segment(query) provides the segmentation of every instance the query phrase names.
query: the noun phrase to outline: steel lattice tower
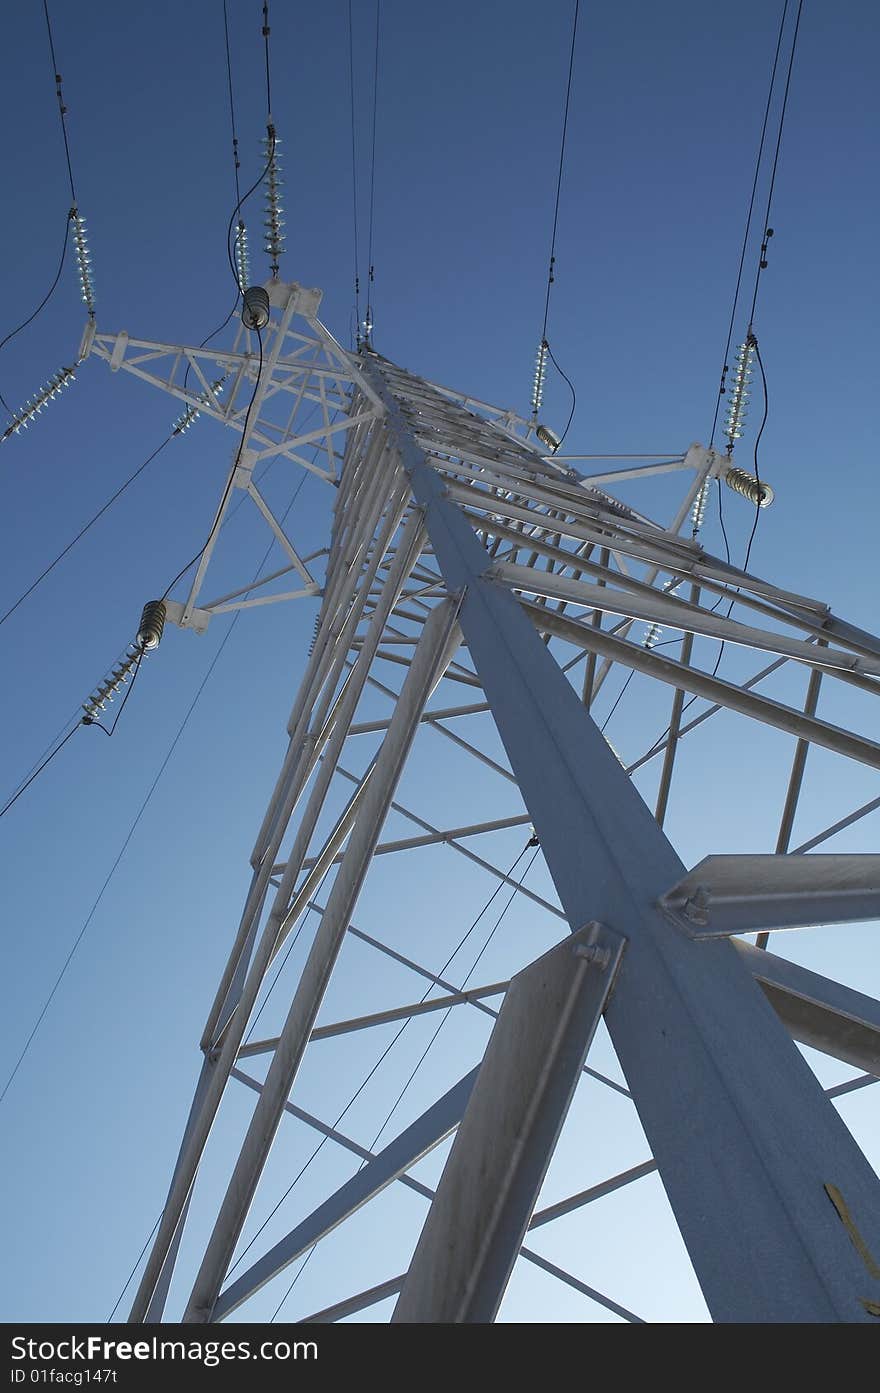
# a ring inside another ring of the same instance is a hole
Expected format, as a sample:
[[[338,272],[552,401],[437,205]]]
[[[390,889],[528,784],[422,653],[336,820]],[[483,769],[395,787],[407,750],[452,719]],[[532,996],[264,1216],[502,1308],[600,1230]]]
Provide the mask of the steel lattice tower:
[[[880,856],[786,854],[809,746],[880,768],[880,744],[816,715],[820,681],[878,693],[880,640],[834,616],[826,605],[735,568],[679,534],[705,484],[734,468],[730,456],[693,445],[676,461],[635,465],[615,477],[633,479],[682,470],[688,489],[672,523],[659,523],[624,505],[543,448],[524,419],[420,379],[372,351],[346,352],[318,321],[319,292],[271,280],[272,317],[257,355],[254,333],[242,327],[230,353],[87,332],[81,349],[158,386],[239,436],[215,526],[184,602],[168,605],[177,624],[202,630],[218,611],[320,594],[315,640],[289,717],[287,750],[251,855],[252,884],[201,1040],[204,1061],[161,1222],[130,1314],[133,1320],[221,1321],[393,1183],[421,1195],[408,1268],[361,1292],[340,1272],[338,1300],[312,1318],[340,1320],[399,1292],[395,1321],[492,1321],[519,1255],[626,1319],[630,1310],[530,1249],[526,1231],[571,1214],[657,1168],[712,1317],[721,1321],[868,1321],[880,1314],[880,1182],[793,1041],[880,1074],[880,1004],[736,937],[749,932],[874,918],[880,914]],[[415,922],[404,953],[358,926],[358,899],[373,864],[443,842],[502,885],[517,881],[475,847],[515,828],[539,843],[558,901],[522,888],[544,929],[537,953],[512,936],[503,980],[463,987],[424,964],[431,955]],[[688,871],[662,830],[689,693],[795,739],[776,850],[766,855],[713,855]],[[368,1149],[296,1102],[302,1063],[329,1038],[361,1042],[374,1028],[443,1010],[479,1016],[487,1034],[471,1066],[388,1142]],[[607,1084],[635,1106],[654,1159],[537,1210],[541,1187],[577,1087],[604,1078],[586,1059],[603,1018],[627,1084]],[[280,1236],[234,1256],[269,1156],[291,1116],[361,1164]],[[438,827],[402,803],[398,785],[417,736],[441,735],[491,769],[516,806],[507,816]],[[672,700],[656,809],[651,812],[589,713],[612,664],[649,676]],[[257,1095],[241,1137],[226,1141],[220,1190],[188,1300],[166,1317],[166,1300],[208,1137],[228,1089],[243,1084]],[[333,490],[332,526],[322,582],[315,578],[253,481],[254,466],[274,457],[318,474]],[[240,490],[248,494],[287,555],[281,571],[207,602],[202,591],[224,513]],[[283,1003],[277,1035],[251,1039],[261,990],[310,905],[319,923]],[[753,649],[764,668],[739,684],[691,664],[694,635]],[[321,1012],[341,952],[356,943],[365,1002],[338,1020]],[[759,680],[785,663],[809,670],[804,709],[761,694]],[[370,965],[391,962],[409,988],[391,1009],[369,1010]],[[639,621],[682,634],[679,656],[663,656],[636,636]],[[454,1134],[437,1190],[408,1172]],[[393,699],[389,716],[363,719],[376,692]],[[387,817],[408,820],[410,836],[382,838]],[[492,739],[477,743],[467,722],[491,722]],[[441,680],[459,704],[430,704]],[[387,686],[388,664],[405,673],[401,690]],[[724,616],[734,596],[744,620]],[[440,995],[413,999],[427,981]]]

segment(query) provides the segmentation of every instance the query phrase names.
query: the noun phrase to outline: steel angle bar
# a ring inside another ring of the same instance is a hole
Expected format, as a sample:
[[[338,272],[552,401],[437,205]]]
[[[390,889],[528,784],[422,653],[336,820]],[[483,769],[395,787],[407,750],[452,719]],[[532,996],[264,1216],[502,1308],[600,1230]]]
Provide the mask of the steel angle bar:
[[[447,728],[443,723],[443,715],[437,714],[425,713],[423,720],[445,737],[463,749],[509,782],[515,782],[511,772],[472,743]],[[382,683],[376,678],[371,676],[368,680],[369,685],[382,692],[393,700],[397,701],[397,693]],[[487,710],[488,706],[482,702],[478,709]]]
[[[454,839],[449,839],[444,843],[500,880],[516,888],[518,892],[558,918],[564,917],[559,908],[515,880],[509,875],[477,855]],[[429,833],[437,834],[440,830],[395,800],[391,805],[392,810],[400,814]],[[357,777],[339,765],[338,772],[353,782],[358,782]]]
[[[624,1319],[638,1322],[639,1318],[593,1288],[587,1285],[566,1271],[550,1263],[532,1250],[524,1246],[520,1251],[520,1256],[531,1264],[538,1266],[569,1286],[594,1300]],[[375,1159],[374,1154],[338,1131],[288,1101],[285,1105],[285,1111],[368,1163]],[[404,1172],[395,1177],[402,1185],[429,1200],[433,1199],[434,1191]],[[233,1076],[259,1094],[263,1086],[256,1080],[239,1070],[233,1070]],[[218,1313],[226,1298],[233,1291],[231,1287],[219,1297],[217,1308]],[[394,1141],[388,1147],[396,1146]]]
[[[373,855],[377,856],[415,849],[431,845],[439,845],[458,838],[476,836],[529,824],[530,820],[527,813],[480,824],[473,824],[409,838],[405,838],[379,844]],[[317,858],[308,858],[304,864],[304,868],[309,870],[317,864]],[[283,862],[272,869],[274,874],[283,869]],[[337,855],[336,860],[342,859]]]
[[[833,836],[852,825],[857,821],[880,808],[880,796],[864,804],[853,812],[826,828],[792,850],[792,854],[802,854],[825,842]]]
[[[563,599],[586,608],[600,608],[605,611],[715,638],[741,646],[777,653],[825,670],[835,676],[880,676],[880,663],[872,659],[853,655],[743,624],[671,595],[661,595],[643,586],[631,591],[574,580],[508,563],[492,565],[485,577],[507,584],[516,590],[544,597]],[[858,685],[875,694],[880,694],[880,685],[865,680]]]
[[[661,896],[660,903],[675,915],[692,937],[704,939],[765,929],[787,929],[880,919],[880,854],[821,854],[815,855],[729,854],[707,857]]]
[[[671,736],[665,733],[646,752],[626,768],[626,773],[631,774],[665,750],[670,742]],[[678,733],[677,740],[681,739],[707,720],[725,708],[719,704],[714,704],[681,727]],[[742,690],[750,690],[760,682],[790,661],[786,658],[780,658],[740,684]],[[570,664],[566,664],[563,670],[567,670]]]
[[[632,558],[650,563],[673,574],[693,575],[706,585],[713,581],[725,587],[739,587],[787,608],[795,615],[801,608],[811,620],[817,615],[824,621],[830,613],[826,604],[782,589],[707,554],[696,543],[689,543],[664,531],[651,532],[646,528],[636,536],[634,530],[636,524],[612,514],[588,524],[581,522],[565,522],[563,534],[576,540],[605,544],[611,536],[614,547]],[[474,509],[477,495],[466,487],[447,481],[444,491],[450,499]],[[509,516],[529,522],[535,521],[535,513],[508,503],[505,508]]]
[[[835,1098],[874,1084],[880,1082],[880,1075],[864,1074],[856,1078],[837,1085],[825,1090],[826,1094],[829,1098]]]
[[[678,687],[674,694],[667,741],[655,807],[655,817],[661,828],[665,820],[681,724],[681,718],[684,702],[684,690]],[[690,666],[693,644],[693,632],[685,631],[682,641],[680,662],[685,666]],[[691,588],[690,602],[697,605],[701,591],[695,583]]]
[[[563,1217],[640,1179],[657,1172],[657,1163],[653,1160],[648,1160],[601,1182],[534,1213],[529,1224],[529,1232],[558,1218]]]
[[[376,765],[348,842],[345,858],[338,872],[294,996],[211,1235],[184,1316],[184,1322],[201,1323],[209,1321],[284,1110],[284,1105],[295,1079],[375,847],[418,724],[418,719],[462,637],[457,622],[458,601],[448,600],[438,606],[427,623],[391,725],[376,759]],[[236,1051],[241,1042],[240,1034],[235,1041]]]
[[[429,722],[433,720],[443,720],[483,713],[489,710],[488,704],[484,702],[469,705],[429,710],[423,713],[420,719],[422,723]],[[386,730],[391,718],[380,720],[353,724],[349,731],[349,737]]]
[[[459,989],[450,982],[438,976],[413,960],[351,924],[349,928],[349,933],[413,971],[418,975],[447,991],[455,992]],[[585,1064],[583,1072],[587,1075],[604,1084],[622,1096],[632,1100],[629,1090],[614,1080]],[[474,1001],[470,1003],[478,1010],[497,1019],[498,1012],[481,1001]],[[312,907],[319,913],[323,912],[320,906],[313,902]]]
[[[880,745],[818,718],[805,716],[801,711],[683,664],[675,660],[606,633],[580,624],[570,618],[521,600],[522,610],[533,615],[536,626],[588,649],[592,649],[629,667],[726,707],[873,767],[880,768]]]
[[[331,695],[345,659],[345,650],[335,653],[332,644],[319,642],[310,658],[289,723],[291,741],[258,835],[252,858],[254,877],[247,897],[238,932],[202,1037],[202,1049],[211,1049],[215,1043],[217,1023],[225,1009],[236,1006],[243,982],[242,974],[254,940],[253,924],[259,912],[271,878],[271,869],[290,817],[326,740],[330,738],[333,729],[327,723],[315,738],[309,733],[312,720],[322,721],[324,708],[318,699],[323,688]],[[380,542],[377,553],[388,545],[406,507],[405,492],[394,488],[395,471],[389,471],[388,478],[391,496],[386,509],[386,520],[379,534]],[[403,583],[407,555],[402,552],[390,584]],[[356,623],[360,601],[357,594],[346,622]],[[418,530],[418,523],[413,521],[407,538],[414,540]],[[349,719],[355,698],[348,693],[350,708],[344,715]]]
[[[880,1002],[859,992],[747,943],[737,941],[736,948],[759,984],[782,1022],[796,1040],[875,1076],[880,1076]]]
[[[870,1321],[863,1303],[865,1269],[823,1187],[831,1175],[870,1248],[880,1249],[880,1182],[729,941],[696,942],[672,930],[656,899],[683,874],[681,862],[518,603],[508,591],[483,579],[487,559],[471,528],[409,437],[393,397],[376,370],[374,378],[388,409],[388,422],[448,587],[464,591],[460,624],[571,927],[596,919],[626,932],[627,951],[604,1017],[710,1311],[721,1321]],[[690,686],[691,670],[639,650],[668,673],[673,685]],[[543,624],[571,622],[545,610]],[[877,762],[880,747],[872,747],[868,759]],[[592,640],[615,645],[597,631]]]
[[[296,1323],[309,1324],[336,1322],[376,1304],[399,1292],[404,1281],[405,1273],[374,1287],[351,1296],[304,1318]]]
[[[649,476],[666,474],[689,469],[693,467],[686,458],[661,460],[657,463],[605,472],[587,474],[582,477],[582,482],[588,486],[614,484],[635,479],[640,480]]]
[[[277,851],[299,791],[295,783],[290,790],[280,780],[273,798],[274,822],[268,816],[264,823],[271,825],[263,861],[256,867],[242,918],[203,1036],[203,1048],[212,1049],[216,1024],[230,1007],[235,1007],[231,1016],[226,1015],[226,1031],[198,1112],[180,1155],[163,1214],[132,1307],[130,1319],[135,1322],[143,1320],[151,1302],[194,1180],[241,1041],[276,944],[280,915],[273,911],[258,941],[257,936],[259,917]],[[389,592],[406,581],[407,566],[420,548],[421,522],[414,512],[405,548],[402,544],[396,561],[396,581],[389,584]],[[307,726],[308,714],[304,704],[299,709],[300,729]],[[282,886],[275,897],[286,905],[290,892]],[[354,694],[344,718],[350,722],[357,698]],[[403,496],[400,502],[400,516],[407,503]],[[382,618],[377,617],[377,642]]]
[[[421,1015],[447,1009],[459,1004],[472,1004],[486,997],[502,994],[509,984],[506,980],[483,986],[455,992],[445,996],[413,1003],[364,1016],[317,1027],[311,1031],[310,1042],[331,1038]],[[271,1052],[277,1045],[278,1037],[244,1044],[239,1051],[239,1059]]]
[[[531,1219],[537,1198],[624,949],[624,937],[598,924],[590,924],[559,944],[512,979],[418,1243],[392,1321],[411,1323],[486,1323],[495,1318]]]
[[[796,745],[775,849],[777,854],[784,854],[789,851],[791,838],[806,765],[809,743],[804,740],[799,740]],[[810,677],[804,707],[805,714],[812,716],[816,714],[822,675],[820,670],[812,670]],[[766,948],[770,937],[767,932],[759,934],[756,943],[757,948]]]
[[[390,1184],[435,1147],[458,1125],[473,1087],[477,1072],[475,1068],[462,1078],[434,1104],[344,1184],[289,1234],[274,1245],[221,1293],[214,1309],[213,1320],[221,1321],[317,1241]]]

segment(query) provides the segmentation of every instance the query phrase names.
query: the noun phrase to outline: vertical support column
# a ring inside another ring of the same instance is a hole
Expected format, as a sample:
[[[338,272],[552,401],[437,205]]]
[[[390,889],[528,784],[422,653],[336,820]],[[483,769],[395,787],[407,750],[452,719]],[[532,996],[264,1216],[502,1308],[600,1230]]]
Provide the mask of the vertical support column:
[[[464,591],[461,627],[570,926],[594,920],[625,927],[628,950],[604,1016],[708,1306],[716,1320],[742,1322],[869,1322],[871,1283],[860,1255],[828,1194],[828,1184],[842,1195],[863,1247],[880,1252],[880,1182],[729,941],[692,941],[665,918],[658,899],[684,873],[682,864],[511,592],[484,577],[491,561],[407,430],[393,395],[374,370],[416,499],[424,506],[429,537],[447,587]]]
[[[777,854],[786,854],[789,849],[796,811],[804,775],[809,745],[807,740],[799,739],[796,747],[775,850]],[[811,716],[816,713],[822,675],[821,669],[813,669],[809,681],[804,710],[806,715]],[[763,931],[757,935],[755,946],[766,951],[769,941],[769,932]]]
[[[498,1311],[623,952],[624,938],[601,925],[592,923],[559,944],[512,979],[392,1318],[394,1322],[427,1323],[492,1322]]]
[[[184,1316],[185,1323],[208,1323],[297,1073],[389,807],[425,705],[460,642],[456,600],[446,600],[434,609],[423,631],[360,808],[352,833],[304,968],[213,1231]]]
[[[667,742],[661,774],[655,811],[655,816],[659,826],[663,826],[667,809],[672,776],[677,749],[684,699],[684,690],[677,688],[674,695]],[[683,637],[681,652],[681,662],[686,665],[690,664],[694,638],[694,634],[688,630]],[[700,593],[700,586],[693,584],[690,593],[690,603],[698,604]]]
[[[583,704],[587,710],[591,708],[596,671],[597,655],[594,650],[590,650],[587,655],[582,696]],[[600,564],[604,567],[609,566],[610,556],[610,549],[604,546],[600,553]],[[603,616],[601,611],[595,610],[592,617],[591,624],[593,628],[601,628]],[[601,576],[598,583],[602,585],[607,584]]]

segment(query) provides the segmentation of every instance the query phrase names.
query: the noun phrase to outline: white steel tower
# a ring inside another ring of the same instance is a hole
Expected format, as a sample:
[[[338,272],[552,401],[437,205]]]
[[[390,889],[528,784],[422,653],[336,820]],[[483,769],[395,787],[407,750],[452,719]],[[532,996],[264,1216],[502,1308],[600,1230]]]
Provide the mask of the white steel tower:
[[[682,530],[715,478],[758,500],[759,484],[726,454],[693,444],[674,460],[635,461],[612,477],[629,481],[682,472],[685,495],[672,521],[656,521],[607,494],[610,474],[582,476],[519,416],[423,380],[372,351],[346,352],[318,320],[320,292],[270,280],[271,317],[263,331],[241,327],[232,350],[197,349],[87,330],[82,349],[171,393],[187,408],[230,428],[236,447],[216,519],[185,599],[167,605],[171,620],[197,630],[228,609],[321,595],[314,643],[289,717],[287,750],[251,855],[252,883],[201,1039],[203,1064],[163,1213],[130,1315],[133,1320],[222,1321],[390,1186],[414,1191],[407,1265],[361,1291],[340,1267],[338,1297],[312,1318],[341,1320],[398,1293],[394,1321],[474,1322],[494,1320],[516,1262],[531,1263],[626,1320],[638,1313],[530,1248],[529,1231],[567,1218],[657,1169],[710,1312],[717,1321],[870,1321],[880,1315],[880,1182],[794,1042],[821,1050],[873,1076],[880,1073],[880,1004],[742,939],[748,933],[880,916],[880,855],[792,854],[791,829],[810,745],[878,769],[880,743],[817,714],[820,683],[880,694],[880,640],[835,616],[826,605],[720,561]],[[498,944],[504,975],[471,985],[438,971],[416,916],[403,947],[358,918],[367,874],[442,843],[505,888],[519,882],[486,847],[516,828],[542,852],[556,895],[521,887],[539,926],[530,947],[520,934]],[[718,852],[689,870],[663,831],[681,737],[693,725],[683,719],[686,693],[770,728],[793,748],[777,846],[758,856]],[[369,1032],[440,1011],[476,1023],[469,1069],[439,1083],[399,1133],[368,1148],[300,1103],[296,1084],[313,1051],[332,1048],[353,1081]],[[637,1113],[654,1158],[542,1207],[541,1187],[578,1088],[610,1088]],[[669,694],[668,729],[644,758],[663,757],[656,807],[649,809],[589,712],[612,664],[646,675]],[[360,1165],[340,1183],[329,1167],[324,1195],[281,1232],[239,1244],[270,1157],[284,1179],[285,1127],[306,1125]],[[427,821],[400,785],[421,738],[442,739],[490,769],[507,804],[502,816],[484,816],[463,782],[444,790],[442,819]],[[246,492],[287,555],[283,569],[209,599],[205,582],[226,509]],[[326,480],[333,525],[302,558],[254,482],[254,469],[273,457]],[[211,1139],[218,1198],[180,1309],[165,1306],[213,1124],[232,1087],[254,1097],[243,1133]],[[754,676],[734,683],[691,662],[695,635],[756,651]],[[277,1029],[256,1029],[266,984],[310,906],[318,926],[276,994]],[[803,707],[761,693],[762,679],[785,665],[806,675]],[[589,1046],[604,1018],[626,1085],[594,1069]],[[409,1172],[454,1137],[437,1187]],[[644,623],[681,637],[674,657],[643,642]],[[374,985],[386,969],[394,972],[379,1010]]]

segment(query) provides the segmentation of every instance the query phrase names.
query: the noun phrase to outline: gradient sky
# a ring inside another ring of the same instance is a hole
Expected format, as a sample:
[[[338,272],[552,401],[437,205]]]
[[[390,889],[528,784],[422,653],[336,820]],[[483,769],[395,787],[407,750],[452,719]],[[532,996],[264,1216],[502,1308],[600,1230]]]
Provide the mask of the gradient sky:
[[[234,630],[4,1102],[4,1320],[105,1320],[161,1206],[198,1066],[197,1041],[238,919],[252,843],[281,757],[285,721],[308,648],[316,603],[246,613]],[[549,339],[578,393],[571,452],[679,452],[709,432],[781,5],[622,2],[581,8]],[[525,412],[541,323],[572,11],[568,0],[428,4],[383,0],[375,192],[375,347],[418,374]],[[778,500],[762,517],[750,563],[756,573],[823,600],[864,628],[877,628],[876,357],[880,23],[870,0],[805,3],[771,221],[775,229],[755,323],[769,380],[770,410],[760,460]],[[223,244],[233,193],[221,3],[55,3],[53,18],[77,190],[93,248],[99,328],[195,344],[227,314],[234,291]],[[2,1074],[6,1078],[229,626],[222,618],[202,637],[172,629],[145,668],[113,742],[82,730],[0,824],[4,887]],[[203,541],[230,460],[230,442],[210,421],[175,441],[2,628],[2,795],[11,792],[133,636],[141,610]],[[174,401],[93,359],[31,429],[3,444],[2,611],[169,431]],[[288,238],[282,276],[324,289],[322,320],[349,343],[353,272],[347,4],[272,4],[273,115],[283,144]],[[4,201],[0,337],[33,310],[56,273],[69,198],[42,8],[35,2],[7,14],[0,91]],[[688,865],[712,851],[772,850],[793,741],[723,714],[685,745],[667,830]],[[534,1241],[537,1249],[650,1320],[704,1320],[705,1309],[656,1181],[645,1181]],[[368,887],[355,921],[438,968],[494,885],[437,847]],[[355,1290],[398,1272],[424,1204],[398,1186],[358,1217],[352,1238],[323,1243],[280,1317],[295,1320],[340,1295],[340,1267]],[[597,1085],[580,1093],[545,1193],[553,1199],[646,1158],[646,1145],[629,1104]],[[76,354],[84,320],[71,259],[48,309],[0,353],[0,390],[14,408]],[[424,816],[455,819],[463,798],[487,817],[511,812],[509,796],[438,742],[418,752],[403,789]],[[243,184],[256,179],[266,114],[258,0],[229,0]],[[804,839],[878,793],[875,773],[814,750],[794,839]],[[878,996],[876,924],[786,936],[780,950]],[[374,5],[354,0],[361,280],[365,282]],[[603,1309],[519,1266],[501,1316],[514,1320],[604,1320]],[[668,693],[637,677],[607,728],[615,747],[635,758],[668,723]],[[348,1126],[366,1145],[427,1040],[431,1028],[412,1030]],[[354,1088],[350,1056],[331,1046],[297,1083],[297,1098],[330,1121]],[[397,1123],[415,1116],[486,1034],[473,1011],[438,1064],[430,1058]],[[331,491],[307,478],[289,524],[304,554],[326,542]],[[353,1162],[327,1148],[272,1236],[353,1171]],[[256,570],[267,542],[242,509],[217,574]],[[505,937],[526,962],[554,938],[520,899],[505,920]],[[271,1159],[260,1220],[312,1146],[305,1129]],[[880,1153],[873,1088],[839,1105],[875,1165]],[[682,494],[680,479],[620,492],[644,511],[666,519]],[[364,1009],[355,990],[368,959],[352,951],[324,1018]],[[872,730],[867,696],[824,694],[820,715]],[[753,512],[729,494],[724,510],[733,559],[741,562]],[[213,1157],[240,1128],[251,1098],[235,1097],[211,1141]],[[875,815],[828,845],[827,850],[874,850]],[[559,427],[569,414],[567,387],[550,374],[545,417]],[[413,978],[387,976],[375,990],[384,1005],[413,999]],[[283,511],[300,479],[277,468],[266,490]],[[806,677],[785,669],[769,694],[802,702]],[[509,865],[523,843],[517,832],[492,843],[497,864]],[[255,199],[247,210],[255,268],[264,276]],[[742,676],[761,664],[728,652],[722,674]],[[268,1320],[287,1284],[283,1277],[254,1310]],[[596,707],[604,719],[623,678],[615,673]],[[205,1233],[212,1184],[193,1217],[194,1236]],[[641,1252],[621,1241],[624,1225],[642,1226]],[[598,1068],[617,1069],[605,1038],[597,1039]],[[723,550],[714,508],[702,540]],[[415,1172],[436,1180],[445,1146]],[[823,1084],[853,1072],[820,1060]],[[750,464],[757,405],[739,453]],[[547,892],[540,860],[526,884]],[[477,971],[496,981],[491,952]],[[638,784],[650,798],[657,769]]]

